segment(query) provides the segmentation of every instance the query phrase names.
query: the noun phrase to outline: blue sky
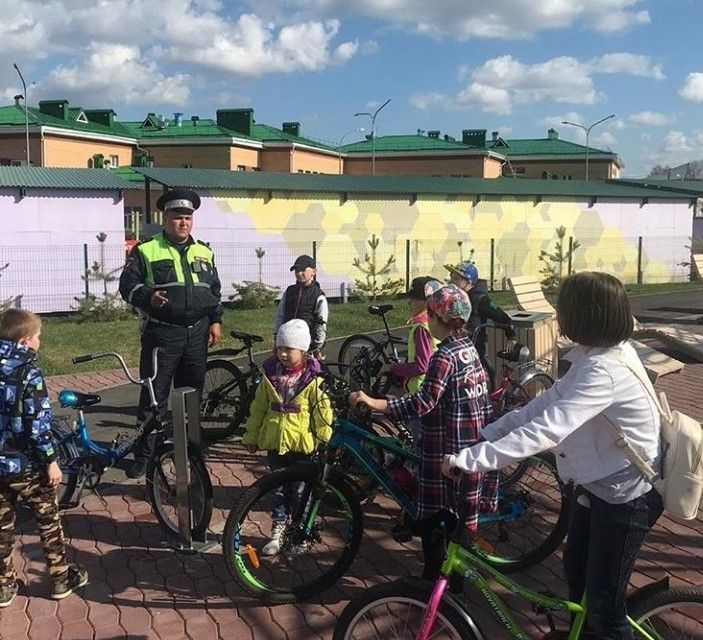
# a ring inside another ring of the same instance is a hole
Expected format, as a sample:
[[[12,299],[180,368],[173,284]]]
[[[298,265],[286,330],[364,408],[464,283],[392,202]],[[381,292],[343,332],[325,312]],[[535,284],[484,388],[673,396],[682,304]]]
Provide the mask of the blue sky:
[[[611,149],[623,158],[626,176],[645,175],[654,164],[676,165],[703,157],[703,61],[700,43],[703,3],[696,0],[493,0],[257,0],[234,2],[211,0],[54,0],[50,1],[0,0],[0,91],[7,105],[22,88],[11,62],[17,62],[30,85],[29,102],[35,106],[40,99],[65,98],[84,108],[113,107],[121,119],[140,119],[149,111],[213,117],[216,108],[253,107],[257,121],[278,126],[284,121],[300,121],[302,134],[337,145],[364,135],[354,130],[371,125],[368,117],[353,117],[356,111],[372,111],[390,98],[376,122],[378,135],[405,134],[435,129],[459,137],[463,128],[498,130],[503,137],[544,137],[551,126],[564,138],[584,143],[584,131],[560,124],[563,119],[587,125],[614,112],[617,117],[591,130],[591,145]]]

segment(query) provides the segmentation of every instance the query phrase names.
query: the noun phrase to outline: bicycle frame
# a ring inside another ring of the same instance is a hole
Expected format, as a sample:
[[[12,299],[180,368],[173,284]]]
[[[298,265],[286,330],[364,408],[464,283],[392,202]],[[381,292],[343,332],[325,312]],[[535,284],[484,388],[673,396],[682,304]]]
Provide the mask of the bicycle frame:
[[[391,437],[383,437],[369,432],[346,419],[339,419],[335,425],[335,429],[327,445],[328,451],[328,461],[324,464],[331,466],[334,453],[340,449],[346,449],[352,453],[379,484],[386,490],[405,512],[416,519],[418,512],[418,505],[398,484],[395,480],[369,453],[362,445],[369,443],[380,447],[383,451],[398,457],[402,460],[418,464],[422,461],[420,456],[405,449],[401,446]],[[522,516],[525,510],[518,503],[507,513],[498,513],[480,514],[479,523],[485,524],[508,520],[513,520]],[[482,552],[483,557],[491,558],[496,564],[502,560],[498,557],[490,556]]]
[[[425,613],[417,640],[428,640],[448,584],[448,576],[460,574],[484,597],[505,630],[516,640],[527,640],[531,637],[521,628],[505,603],[491,587],[485,577],[486,573],[501,586],[546,612],[553,611],[569,612],[573,617],[568,638],[572,640],[578,640],[584,627],[587,614],[584,595],[581,604],[557,597],[541,594],[523,586],[486,563],[478,549],[465,546],[455,540],[451,540],[448,545],[446,558],[441,568],[441,575],[435,584],[429,605]],[[646,640],[661,640],[657,634],[652,635],[643,627],[628,617],[631,626]]]

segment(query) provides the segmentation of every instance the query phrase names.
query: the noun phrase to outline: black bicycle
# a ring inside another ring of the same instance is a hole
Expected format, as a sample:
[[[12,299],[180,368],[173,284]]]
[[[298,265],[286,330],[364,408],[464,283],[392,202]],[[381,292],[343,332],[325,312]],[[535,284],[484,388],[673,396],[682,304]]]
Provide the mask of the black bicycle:
[[[395,307],[389,304],[383,305],[372,305],[368,307],[368,313],[381,317],[386,335],[384,339],[378,340],[365,334],[356,334],[349,337],[343,342],[339,349],[338,360],[340,373],[345,376],[353,383],[354,387],[369,392],[374,385],[383,364],[395,363],[400,362],[407,352],[407,340],[392,334],[385,315]]]
[[[244,344],[241,348],[221,349],[209,353],[214,359],[208,359],[200,404],[201,416],[201,433],[204,440],[211,442],[235,435],[240,429],[248,417],[250,406],[262,377],[260,368],[253,358],[253,345],[264,341],[262,336],[231,330],[230,335]],[[247,357],[247,369],[243,370],[229,360],[245,352]]]

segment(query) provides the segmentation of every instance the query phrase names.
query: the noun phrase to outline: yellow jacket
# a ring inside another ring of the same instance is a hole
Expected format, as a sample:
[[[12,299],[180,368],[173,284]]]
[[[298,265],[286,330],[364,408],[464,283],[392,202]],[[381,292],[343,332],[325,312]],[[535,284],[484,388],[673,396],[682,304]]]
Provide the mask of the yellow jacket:
[[[312,453],[320,443],[326,443],[332,434],[333,412],[329,398],[322,388],[322,379],[317,375],[320,371],[319,363],[313,358],[309,358],[301,382],[301,388],[289,403],[285,404],[270,379],[275,371],[277,360],[274,356],[262,364],[265,374],[256,392],[250,408],[250,415],[245,426],[245,434],[242,441],[244,445],[254,445],[263,450],[276,451],[281,454],[289,452]]]

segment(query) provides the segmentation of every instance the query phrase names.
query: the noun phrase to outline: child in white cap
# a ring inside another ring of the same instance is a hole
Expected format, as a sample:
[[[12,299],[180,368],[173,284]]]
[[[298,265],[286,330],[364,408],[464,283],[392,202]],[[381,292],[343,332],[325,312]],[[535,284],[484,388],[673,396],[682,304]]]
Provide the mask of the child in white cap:
[[[286,467],[294,463],[306,461],[315,450],[318,444],[326,442],[332,434],[333,414],[329,398],[321,387],[320,364],[315,358],[307,354],[311,340],[309,327],[303,319],[293,319],[281,325],[276,335],[276,355],[269,358],[262,365],[264,376],[256,392],[245,428],[243,442],[252,452],[263,448],[267,453],[267,460],[271,471]],[[282,537],[288,517],[294,505],[296,488],[288,485],[276,498],[272,514],[273,523],[270,541],[262,548],[263,555],[276,555],[280,550]]]

